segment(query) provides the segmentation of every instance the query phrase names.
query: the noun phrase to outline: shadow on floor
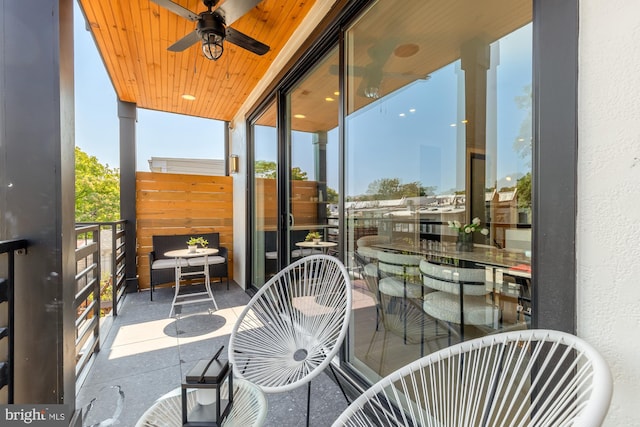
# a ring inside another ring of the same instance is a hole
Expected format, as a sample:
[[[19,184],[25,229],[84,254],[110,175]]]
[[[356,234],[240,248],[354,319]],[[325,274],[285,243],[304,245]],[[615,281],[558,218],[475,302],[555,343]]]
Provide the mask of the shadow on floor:
[[[77,391],[76,407],[83,410],[83,426],[114,426],[133,427],[141,415],[159,397],[181,385],[185,375],[199,359],[209,359],[222,345],[226,346],[235,321],[250,298],[238,285],[231,283],[230,290],[226,290],[226,284],[211,284],[219,310],[215,311],[211,305],[206,303],[183,306],[175,317],[168,317],[173,293],[171,289],[156,289],[152,303],[147,292],[128,294],[119,315],[115,318],[107,335],[101,337],[101,348],[83,382]],[[324,373],[312,381],[311,404],[311,426],[330,426],[347,405],[338,386]],[[282,427],[296,427],[305,425],[306,391],[306,387],[286,393],[267,396],[269,407],[265,426]]]

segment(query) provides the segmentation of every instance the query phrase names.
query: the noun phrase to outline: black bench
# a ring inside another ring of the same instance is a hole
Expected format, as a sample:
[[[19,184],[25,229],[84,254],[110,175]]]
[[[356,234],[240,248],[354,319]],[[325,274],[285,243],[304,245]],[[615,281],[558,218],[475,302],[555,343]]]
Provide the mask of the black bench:
[[[218,249],[218,254],[213,256],[208,257],[210,277],[221,278],[226,278],[227,288],[229,290],[228,265],[228,252],[226,248],[219,246],[219,233],[197,233],[188,235],[156,235],[152,236],[152,241],[153,249],[149,254],[150,284],[150,297],[153,301],[153,292],[156,285],[175,282],[175,259],[163,256],[168,251],[187,248],[187,241],[192,237],[202,237],[208,241],[208,247]],[[202,270],[198,267],[183,267],[182,270],[188,272]]]

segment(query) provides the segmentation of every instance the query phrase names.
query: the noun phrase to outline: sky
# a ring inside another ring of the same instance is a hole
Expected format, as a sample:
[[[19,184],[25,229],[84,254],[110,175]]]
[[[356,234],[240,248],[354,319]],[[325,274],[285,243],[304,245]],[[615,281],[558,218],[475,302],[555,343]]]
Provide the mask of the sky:
[[[119,168],[119,126],[117,114],[117,97],[91,35],[85,28],[84,18],[77,2],[74,1],[75,96],[76,132],[76,146],[112,168]],[[148,161],[153,157],[204,158],[224,159],[224,122],[149,110],[139,108],[136,130],[136,167],[138,171],[149,171]],[[202,135],[211,135],[210,140],[204,140]]]

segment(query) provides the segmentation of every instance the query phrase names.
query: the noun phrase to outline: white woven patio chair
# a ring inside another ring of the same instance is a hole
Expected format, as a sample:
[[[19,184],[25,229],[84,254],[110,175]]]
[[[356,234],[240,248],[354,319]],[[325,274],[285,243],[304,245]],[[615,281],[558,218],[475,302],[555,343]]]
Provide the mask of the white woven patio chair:
[[[341,415],[333,426],[523,426],[600,426],[609,407],[612,390],[612,378],[606,362],[591,346],[576,336],[552,330],[526,330],[501,333],[463,342],[424,357],[411,363],[380,380],[353,402]]]
[[[311,255],[292,263],[269,280],[253,297],[240,315],[232,331],[229,342],[229,360],[233,365],[235,376],[251,382],[267,393],[285,392],[307,384],[307,426],[309,419],[310,382],[328,366],[333,370],[331,363],[344,339],[350,319],[352,298],[349,275],[341,261],[334,257],[326,255]]]
[[[262,425],[266,417],[267,409],[267,401],[260,389],[250,383],[240,379],[234,379],[234,403],[228,416],[221,425],[225,427],[258,427]],[[136,427],[177,427],[182,426],[182,407],[181,388],[178,387],[158,399],[141,417],[136,423]],[[187,407],[190,411],[196,404],[196,390],[190,390],[187,396]],[[227,393],[227,382],[220,387],[223,395]]]

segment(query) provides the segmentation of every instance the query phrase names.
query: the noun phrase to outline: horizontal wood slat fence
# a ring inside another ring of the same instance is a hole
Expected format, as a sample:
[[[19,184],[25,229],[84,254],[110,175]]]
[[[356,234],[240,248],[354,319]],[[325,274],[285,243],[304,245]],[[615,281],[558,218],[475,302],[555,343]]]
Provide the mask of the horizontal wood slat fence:
[[[229,264],[228,269],[231,280],[233,275],[233,178],[228,176],[213,176],[143,172],[136,172],[137,263],[140,289],[148,289],[150,284],[148,254],[152,249],[152,235],[192,234],[195,238],[199,233],[214,232],[220,233],[220,245],[228,249]]]

